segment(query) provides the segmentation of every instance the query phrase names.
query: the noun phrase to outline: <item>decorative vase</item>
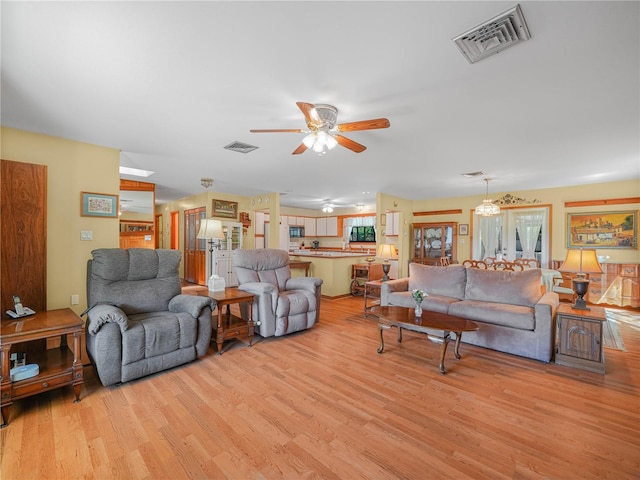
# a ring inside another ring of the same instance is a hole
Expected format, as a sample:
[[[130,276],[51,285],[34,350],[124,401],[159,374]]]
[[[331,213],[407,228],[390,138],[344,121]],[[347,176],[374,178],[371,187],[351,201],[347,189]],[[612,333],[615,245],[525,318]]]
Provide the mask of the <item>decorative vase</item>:
[[[416,317],[420,317],[422,313],[422,309],[421,302],[419,303],[417,303],[415,309],[415,315]]]

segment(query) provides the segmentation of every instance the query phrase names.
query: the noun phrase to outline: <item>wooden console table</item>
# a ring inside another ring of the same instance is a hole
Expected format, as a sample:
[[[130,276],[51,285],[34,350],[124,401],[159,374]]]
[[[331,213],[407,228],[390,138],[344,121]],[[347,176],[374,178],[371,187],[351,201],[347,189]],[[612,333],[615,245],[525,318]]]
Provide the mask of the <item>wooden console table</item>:
[[[81,339],[83,327],[82,319],[69,308],[39,312],[32,316],[15,319],[1,320],[1,327],[0,341],[2,353],[1,358],[1,379],[0,388],[2,423],[0,427],[8,426],[9,411],[13,401],[67,385],[73,385],[76,403],[80,400],[81,386],[83,382],[83,368],[81,360]],[[34,377],[12,382],[10,375],[11,365],[10,356],[12,350],[26,353],[26,364],[38,364],[40,373]],[[46,338],[60,337],[61,343],[60,348],[46,349]],[[73,352],[68,348],[67,335],[73,335]]]

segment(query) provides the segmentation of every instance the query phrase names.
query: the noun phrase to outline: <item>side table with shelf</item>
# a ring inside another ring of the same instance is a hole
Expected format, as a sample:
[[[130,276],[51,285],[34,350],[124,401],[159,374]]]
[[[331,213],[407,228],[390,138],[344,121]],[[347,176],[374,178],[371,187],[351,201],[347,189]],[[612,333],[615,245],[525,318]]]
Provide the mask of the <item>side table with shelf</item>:
[[[570,304],[560,304],[557,313],[557,328],[558,332],[557,347],[555,362],[559,364],[602,374],[605,374],[605,361],[603,347],[603,323],[607,321],[604,308],[590,305],[590,310],[581,310],[572,308]]]
[[[252,314],[252,310],[254,295],[236,288],[227,288],[223,291],[217,292],[210,292],[205,289],[196,291],[198,295],[207,296],[216,300],[218,313],[214,318],[215,321],[213,327],[218,354],[222,355],[222,348],[225,340],[236,339],[245,333],[247,334],[249,341],[249,347],[251,347],[254,334],[254,324]],[[248,303],[248,320],[245,320],[231,313],[230,308],[231,304],[239,304],[242,303]]]
[[[0,343],[1,347],[1,378],[0,389],[2,421],[1,428],[8,425],[9,411],[13,401],[64,386],[73,385],[75,397],[74,402],[79,402],[83,377],[83,366],[81,360],[81,339],[83,328],[83,321],[75,312],[67,308],[36,313],[35,315],[18,319],[1,319]],[[11,364],[10,357],[12,349],[24,351],[27,356],[27,364],[37,364],[40,372],[34,377],[12,382],[10,375]],[[46,349],[46,338],[60,337],[60,348]],[[67,343],[67,335],[73,335],[73,350],[71,351]]]

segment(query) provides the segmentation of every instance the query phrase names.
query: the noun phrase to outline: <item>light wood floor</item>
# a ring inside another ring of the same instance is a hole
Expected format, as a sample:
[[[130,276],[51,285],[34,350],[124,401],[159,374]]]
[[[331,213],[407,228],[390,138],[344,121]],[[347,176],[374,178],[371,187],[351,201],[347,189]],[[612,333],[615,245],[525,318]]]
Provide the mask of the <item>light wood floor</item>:
[[[91,368],[86,368],[81,402],[74,405],[71,387],[14,402],[8,427],[0,431],[2,454],[0,477],[4,480],[57,479],[194,479],[217,478],[246,479],[445,479],[640,479],[640,328],[624,324],[619,327],[628,352],[606,349],[606,376],[534,361],[462,344],[462,360],[454,360],[451,348],[447,355],[447,375],[437,373],[438,345],[408,331],[399,347],[393,334],[387,334],[385,353],[377,355],[378,333],[374,318],[361,316],[362,297],[322,302],[322,321],[311,330],[281,338],[261,339],[250,349],[242,342],[231,343],[222,356],[211,354],[189,365],[119,386],[102,388]]]

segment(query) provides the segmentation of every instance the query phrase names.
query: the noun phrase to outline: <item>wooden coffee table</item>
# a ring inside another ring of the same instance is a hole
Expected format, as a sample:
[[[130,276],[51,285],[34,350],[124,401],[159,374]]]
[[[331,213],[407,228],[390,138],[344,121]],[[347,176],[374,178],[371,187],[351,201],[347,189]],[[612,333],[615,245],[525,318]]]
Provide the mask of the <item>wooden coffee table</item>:
[[[439,369],[440,374],[445,374],[444,361],[448,343],[451,339],[450,333],[454,332],[456,336],[454,352],[457,359],[460,359],[459,348],[462,332],[475,331],[479,328],[475,322],[450,315],[424,310],[421,317],[415,317],[414,309],[396,306],[376,306],[371,308],[371,313],[378,317],[378,322],[380,338],[380,345],[377,352],[382,353],[384,348],[383,331],[395,326],[398,330],[398,343],[402,342],[402,329],[413,331],[426,334],[428,339],[433,342],[441,345]]]

